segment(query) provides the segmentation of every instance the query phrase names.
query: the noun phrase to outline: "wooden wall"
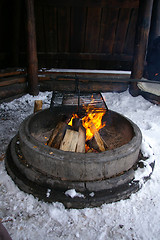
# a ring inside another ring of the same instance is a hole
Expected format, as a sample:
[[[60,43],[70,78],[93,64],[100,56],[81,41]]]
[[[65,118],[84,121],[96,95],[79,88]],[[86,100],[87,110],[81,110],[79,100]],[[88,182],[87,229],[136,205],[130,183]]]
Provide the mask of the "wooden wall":
[[[36,21],[37,43],[39,65],[44,66],[66,68],[78,68],[101,69],[130,69],[133,53],[135,35],[135,31],[139,4],[138,1],[118,0],[107,1],[86,0],[67,1],[61,0],[57,1],[51,0],[35,0],[35,13]]]
[[[12,8],[8,5],[8,1],[1,0],[0,3],[0,29],[1,34],[0,41],[0,62],[1,68],[3,68],[7,66],[5,65],[10,65],[10,61],[9,61],[11,50],[11,43],[10,39],[12,34],[10,30],[12,29],[11,22],[11,18],[10,17],[12,13]]]
[[[134,45],[136,24],[139,4],[139,0],[65,0],[35,0],[35,17],[36,23],[37,45],[39,68],[43,67],[66,68],[101,69],[117,69],[130,70],[132,61]],[[7,67],[26,67],[26,53],[25,6],[24,1],[18,0],[1,0],[0,7],[0,17],[1,19],[0,24],[2,31],[2,38],[0,38],[0,68]],[[6,7],[10,4],[10,10]]]

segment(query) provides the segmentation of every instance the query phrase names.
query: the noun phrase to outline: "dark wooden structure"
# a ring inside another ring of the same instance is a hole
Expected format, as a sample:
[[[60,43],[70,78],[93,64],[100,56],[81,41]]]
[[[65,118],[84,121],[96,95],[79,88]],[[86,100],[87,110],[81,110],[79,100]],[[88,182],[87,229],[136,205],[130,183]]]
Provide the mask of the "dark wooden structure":
[[[40,90],[56,90],[55,85],[60,82],[54,82],[58,74],[53,72],[50,77],[43,71],[43,77],[38,75],[38,68],[52,68],[79,69],[127,70],[131,71],[131,78],[138,79],[142,78],[148,42],[148,39],[150,43],[156,36],[160,34],[159,20],[160,5],[158,0],[91,0],[44,0],[27,0],[23,1],[19,0],[1,0],[0,5],[0,23],[2,35],[3,36],[0,40],[0,68],[5,70],[0,72],[0,98],[2,98],[27,91],[34,95],[38,94],[38,88],[40,84]],[[119,85],[112,85],[112,80],[104,90],[117,90]],[[104,74],[99,78],[105,78],[109,81],[108,75]],[[14,71],[16,67],[26,69],[24,70]],[[68,75],[73,76],[78,75],[73,71]],[[130,76],[126,76],[126,84],[128,84]],[[7,73],[6,68],[15,68]],[[71,78],[66,84],[74,83]],[[69,74],[63,73],[64,77]],[[137,84],[132,84],[133,88]],[[90,74],[84,77],[91,76]],[[92,74],[93,79],[95,74]],[[90,91],[94,90],[95,86]],[[98,87],[98,76],[97,80]]]

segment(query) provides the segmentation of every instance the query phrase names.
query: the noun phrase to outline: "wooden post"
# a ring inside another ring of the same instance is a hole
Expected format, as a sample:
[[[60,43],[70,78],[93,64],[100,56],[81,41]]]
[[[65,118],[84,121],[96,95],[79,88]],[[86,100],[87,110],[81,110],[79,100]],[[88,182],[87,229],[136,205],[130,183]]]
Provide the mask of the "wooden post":
[[[12,33],[12,39],[11,59],[11,65],[14,67],[19,67],[19,45],[20,33],[20,29],[21,13],[21,7],[22,1],[20,0],[15,0],[13,4],[13,19],[12,26],[13,24]]]
[[[28,75],[28,89],[30,94],[34,95],[38,95],[39,91],[38,84],[38,61],[37,57],[36,40],[35,22],[34,11],[34,0],[26,0],[27,19],[27,37],[28,55],[28,65],[27,69]]]
[[[149,45],[152,44],[153,40],[157,37],[160,36],[160,1],[158,0],[154,0],[153,6],[152,17],[150,30],[149,39]]]
[[[149,34],[151,19],[152,12],[153,0],[140,0],[139,7],[137,24],[137,28],[136,32],[135,41],[134,54],[132,71],[131,76],[132,79],[141,79],[143,75],[144,65],[146,53],[147,46]],[[138,94],[138,89],[136,81],[135,83],[131,83],[130,88],[130,92],[133,96],[137,96]]]

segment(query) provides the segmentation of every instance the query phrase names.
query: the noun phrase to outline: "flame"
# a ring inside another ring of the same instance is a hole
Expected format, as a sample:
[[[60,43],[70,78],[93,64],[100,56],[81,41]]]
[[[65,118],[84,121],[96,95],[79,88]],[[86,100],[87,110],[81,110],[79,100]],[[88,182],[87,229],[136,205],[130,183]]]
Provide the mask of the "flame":
[[[93,125],[94,124],[97,130],[98,131],[105,126],[105,121],[102,125],[102,118],[104,115],[106,111],[105,109],[101,108],[95,108],[94,106],[88,105],[89,106],[84,106],[85,111],[86,109],[86,114],[82,119],[82,124],[83,126],[86,130],[86,141],[91,139],[93,136],[93,134],[91,130],[91,125]],[[72,126],[72,122],[74,118],[79,118],[77,114],[73,114],[71,119],[68,125]]]
[[[72,122],[74,118],[79,118],[77,114],[72,114],[72,117],[68,124],[68,125],[72,126]]]
[[[91,125],[94,124],[97,130],[98,131],[105,126],[105,123],[102,124],[102,117],[104,116],[105,112],[104,108],[103,110],[97,109],[93,108],[95,109],[92,109],[92,110],[88,112],[86,116],[82,118],[82,124],[84,128],[85,126],[86,132],[86,141],[91,139],[93,136],[92,130],[91,129]]]

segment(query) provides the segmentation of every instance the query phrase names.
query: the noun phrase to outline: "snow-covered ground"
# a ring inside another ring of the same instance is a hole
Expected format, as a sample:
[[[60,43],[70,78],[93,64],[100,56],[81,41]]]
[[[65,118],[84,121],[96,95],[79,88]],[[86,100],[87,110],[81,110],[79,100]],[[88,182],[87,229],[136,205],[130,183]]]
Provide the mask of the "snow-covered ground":
[[[127,91],[122,93],[107,93],[103,94],[109,109],[114,110],[121,113],[135,122],[141,129],[143,137],[143,149],[148,154],[152,151],[156,160],[155,168],[150,180],[149,180],[142,186],[141,190],[134,194],[129,199],[110,204],[104,204],[100,207],[96,208],[87,208],[79,210],[75,209],[66,210],[62,203],[54,203],[50,204],[40,201],[32,196],[20,191],[18,188],[7,174],[4,165],[3,155],[4,155],[8,144],[10,140],[17,132],[20,124],[25,118],[33,112],[35,99],[43,99],[43,108],[49,107],[51,96],[51,92],[40,93],[39,96],[34,97],[27,95],[8,103],[4,103],[0,104],[0,192],[0,218],[13,240],[73,240],[77,239],[86,240],[121,240],[156,240],[160,239],[160,147],[160,107],[152,104],[141,97],[132,97]]]

